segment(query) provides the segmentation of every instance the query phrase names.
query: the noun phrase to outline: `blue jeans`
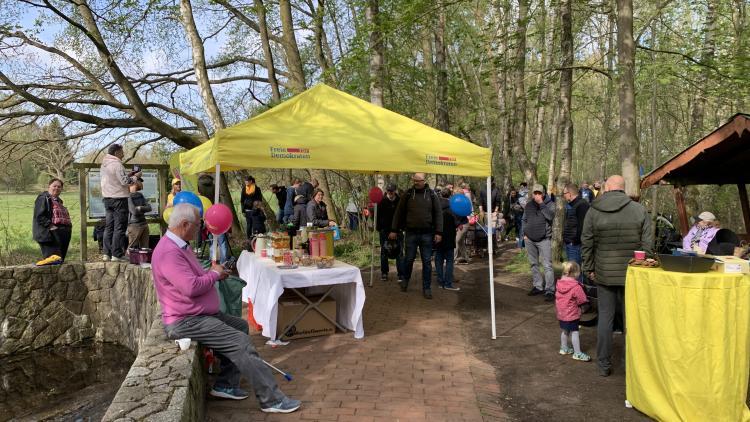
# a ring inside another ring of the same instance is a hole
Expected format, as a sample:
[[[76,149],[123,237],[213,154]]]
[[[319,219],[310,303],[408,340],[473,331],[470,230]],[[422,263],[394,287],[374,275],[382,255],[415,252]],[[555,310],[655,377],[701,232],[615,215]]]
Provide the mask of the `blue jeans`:
[[[417,249],[419,247],[422,265],[423,290],[430,290],[432,270],[431,263],[434,236],[432,232],[426,233],[422,233],[406,232],[405,240],[406,248],[406,256],[404,266],[404,270],[405,282],[407,287],[412,274],[413,266],[416,257]]]
[[[525,246],[523,230],[523,225],[522,214],[517,216],[516,216],[515,220],[518,240],[517,244],[519,248],[524,248]]]
[[[349,212],[347,212],[350,230],[355,231],[358,229],[359,220],[358,215],[357,213]]]
[[[380,259],[381,273],[387,275],[389,272],[389,261],[385,253],[384,246],[388,240],[389,230],[381,230],[379,232],[381,251]],[[403,241],[404,239],[402,234],[398,232],[397,239],[399,253],[396,259],[396,268],[398,279],[404,279],[403,270],[404,266],[403,245]]]
[[[437,248],[435,256],[435,265],[439,284],[443,287],[453,288],[454,248],[448,249]]]
[[[576,262],[580,266],[582,265],[581,244],[577,245],[566,243],[565,246],[566,260]],[[583,281],[583,275],[582,271],[577,280],[582,283]]]
[[[217,237],[218,241],[219,251],[219,263],[222,264],[226,262],[228,258],[229,252],[229,247],[227,239],[226,234],[222,234]],[[214,234],[209,234],[207,241],[210,242],[210,259],[213,260],[214,255],[213,238]]]

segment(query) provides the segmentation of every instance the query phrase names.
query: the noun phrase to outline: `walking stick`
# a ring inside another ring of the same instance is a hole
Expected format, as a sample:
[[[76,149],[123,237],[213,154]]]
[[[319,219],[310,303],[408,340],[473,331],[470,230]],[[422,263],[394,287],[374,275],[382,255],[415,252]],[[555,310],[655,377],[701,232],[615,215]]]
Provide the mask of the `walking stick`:
[[[292,381],[293,378],[292,378],[291,374],[289,374],[277,368],[273,365],[266,361],[262,359],[261,359],[263,363],[267,365],[269,367],[278,372],[288,381]]]

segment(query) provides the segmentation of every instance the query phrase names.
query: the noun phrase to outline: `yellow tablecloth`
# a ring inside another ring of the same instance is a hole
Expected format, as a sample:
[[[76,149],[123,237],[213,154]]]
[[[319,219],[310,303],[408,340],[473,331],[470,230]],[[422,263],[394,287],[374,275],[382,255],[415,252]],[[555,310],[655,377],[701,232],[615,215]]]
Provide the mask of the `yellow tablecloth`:
[[[625,301],[627,334],[626,339],[626,396],[633,406],[656,420],[669,421],[750,421],[750,410],[746,405],[750,361],[750,276],[726,274],[712,272],[696,274],[668,272],[662,270],[630,267],[627,273]]]

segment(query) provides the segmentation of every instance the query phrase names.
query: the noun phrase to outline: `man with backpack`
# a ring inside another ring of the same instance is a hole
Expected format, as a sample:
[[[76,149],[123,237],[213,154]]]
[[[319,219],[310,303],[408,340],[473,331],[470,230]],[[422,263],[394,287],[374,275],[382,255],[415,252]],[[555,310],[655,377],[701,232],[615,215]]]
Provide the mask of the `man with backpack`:
[[[442,210],[437,196],[431,188],[427,185],[424,173],[415,173],[413,177],[414,186],[406,192],[400,200],[393,219],[389,239],[396,240],[399,232],[405,230],[406,257],[404,265],[404,280],[400,283],[402,292],[406,292],[411,275],[418,247],[422,262],[423,296],[427,299],[432,299],[431,286],[432,261],[433,243],[438,243],[442,240],[443,224]]]

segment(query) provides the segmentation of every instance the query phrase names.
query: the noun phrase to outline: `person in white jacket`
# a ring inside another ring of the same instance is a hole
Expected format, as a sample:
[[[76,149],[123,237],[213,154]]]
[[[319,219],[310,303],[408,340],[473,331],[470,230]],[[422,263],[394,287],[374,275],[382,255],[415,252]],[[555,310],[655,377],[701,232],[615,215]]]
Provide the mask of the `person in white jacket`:
[[[118,144],[113,144],[108,147],[108,152],[103,159],[100,171],[101,189],[106,214],[103,241],[103,261],[125,261],[125,248],[127,244],[126,232],[129,218],[128,199],[130,195],[129,185],[134,184],[141,175],[140,171],[127,174],[121,160],[124,156],[124,151],[122,146]]]

